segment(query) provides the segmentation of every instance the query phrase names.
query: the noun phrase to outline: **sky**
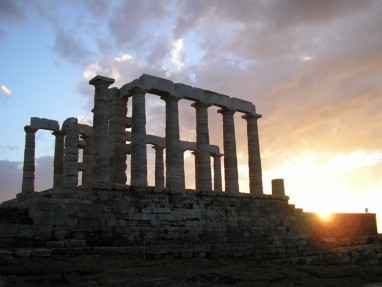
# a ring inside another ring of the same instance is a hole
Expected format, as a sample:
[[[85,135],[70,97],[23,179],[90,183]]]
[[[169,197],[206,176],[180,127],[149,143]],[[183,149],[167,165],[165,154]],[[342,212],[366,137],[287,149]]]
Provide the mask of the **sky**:
[[[140,0],[120,1],[98,0],[66,1],[50,0],[0,0],[0,202],[13,198],[21,189],[22,168],[25,137],[24,126],[29,124],[31,116],[57,120],[61,124],[67,117],[77,117],[81,123],[91,123],[94,89],[87,81],[98,74],[116,79],[114,87],[120,87],[145,73],[253,102],[262,118],[258,121],[265,193],[271,193],[271,179],[283,178],[290,203],[306,211],[327,212],[365,212],[365,208],[377,214],[380,233],[382,229],[382,104],[382,1],[362,0],[285,0],[281,1],[217,0]],[[52,162],[54,138],[47,130],[36,133],[36,191],[52,187]],[[241,192],[248,192],[246,124],[239,113],[235,113],[235,122]],[[164,136],[164,103],[156,96],[146,95],[147,133]],[[181,140],[195,141],[195,110],[188,101],[182,99],[179,103]],[[218,145],[222,151],[222,118],[215,107],[209,107],[210,144]],[[188,151],[185,155],[187,188],[194,188],[194,158]],[[153,184],[153,150],[148,147],[149,171],[149,183]]]

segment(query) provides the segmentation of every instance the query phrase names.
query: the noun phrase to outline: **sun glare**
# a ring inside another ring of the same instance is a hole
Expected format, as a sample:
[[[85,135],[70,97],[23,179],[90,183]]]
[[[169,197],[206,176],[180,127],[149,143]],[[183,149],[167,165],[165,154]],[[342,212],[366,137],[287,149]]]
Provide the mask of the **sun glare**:
[[[329,212],[318,212],[317,215],[322,221],[327,222],[331,221],[333,218],[333,214]]]

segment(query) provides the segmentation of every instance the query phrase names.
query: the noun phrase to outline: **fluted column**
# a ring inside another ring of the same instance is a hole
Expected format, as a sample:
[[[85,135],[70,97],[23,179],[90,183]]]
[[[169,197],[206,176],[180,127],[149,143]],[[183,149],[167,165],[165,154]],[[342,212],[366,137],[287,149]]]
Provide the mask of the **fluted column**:
[[[146,139],[146,125],[145,102],[145,98],[146,90],[136,87],[131,91],[132,97],[132,119],[131,142],[131,186],[147,186],[147,162]]]
[[[64,186],[69,187],[76,187],[78,184],[79,162],[78,163],[79,155],[79,137],[80,133],[79,131],[78,122],[76,118],[68,118],[63,124],[63,128],[66,135],[65,139],[64,160],[63,166],[64,178]]]
[[[248,152],[249,170],[249,181],[250,193],[257,194],[263,194],[262,175],[261,161],[260,152],[259,140],[257,120],[262,116],[257,114],[255,115],[248,114],[241,117],[247,121]]]
[[[63,186],[63,171],[64,151],[64,142],[65,132],[63,131],[55,131],[52,133],[55,137],[55,141],[54,162],[54,170],[53,187],[56,187]]]
[[[126,150],[125,152],[126,134],[125,132],[126,128],[127,100],[121,97],[117,88],[113,88],[109,90],[109,148],[110,162],[109,160],[110,174],[109,172],[111,182],[122,184],[126,184],[127,177],[126,176]]]
[[[179,118],[178,103],[179,99],[171,96],[163,96],[161,97],[166,103],[166,187],[173,192],[177,192],[182,191],[181,166],[180,136],[179,133]]]
[[[24,158],[23,174],[22,189],[22,193],[29,193],[34,192],[35,167],[35,134],[37,130],[32,128],[29,126],[25,126],[24,129],[26,133],[25,141]]]
[[[221,109],[217,111],[223,115],[223,136],[224,158],[225,185],[225,191],[234,193],[239,192],[237,160],[236,147],[235,132],[234,119],[233,114],[234,116],[235,111],[226,109]]]
[[[201,190],[212,190],[211,167],[210,155],[207,149],[209,142],[208,115],[207,109],[209,105],[200,102],[196,102],[191,105],[196,109],[196,139],[197,149],[195,155],[196,156],[195,161],[196,168],[195,172],[197,173],[196,178],[196,189]]]
[[[214,166],[214,191],[219,192],[223,191],[222,190],[222,184],[221,165],[221,160],[222,154],[212,154]]]
[[[155,187],[162,188],[164,188],[164,162],[163,158],[164,152],[164,147],[153,145],[153,149],[155,150]]]
[[[98,75],[88,82],[95,87],[93,117],[93,135],[92,168],[92,183],[105,183],[109,182],[109,166],[108,133],[108,87],[114,83],[114,79],[109,78]]]

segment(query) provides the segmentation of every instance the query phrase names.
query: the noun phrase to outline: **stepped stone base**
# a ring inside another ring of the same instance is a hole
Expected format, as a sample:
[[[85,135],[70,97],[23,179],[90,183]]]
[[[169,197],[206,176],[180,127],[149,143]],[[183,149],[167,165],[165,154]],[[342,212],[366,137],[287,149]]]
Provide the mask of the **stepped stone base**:
[[[293,263],[342,262],[382,262],[382,240],[380,236],[371,234],[343,239],[333,238],[324,240],[318,237],[315,228],[316,217],[289,204],[286,196],[259,195],[238,193],[208,192],[187,191],[179,194],[153,188],[136,189],[125,185],[100,185],[89,188],[79,187],[70,189],[56,188],[39,193],[20,195],[15,199],[0,204],[0,212],[3,216],[0,222],[0,248],[4,254],[15,256],[49,256],[56,254],[83,254],[106,253],[142,255],[148,258],[173,257],[237,257],[248,258],[259,261],[272,261]]]

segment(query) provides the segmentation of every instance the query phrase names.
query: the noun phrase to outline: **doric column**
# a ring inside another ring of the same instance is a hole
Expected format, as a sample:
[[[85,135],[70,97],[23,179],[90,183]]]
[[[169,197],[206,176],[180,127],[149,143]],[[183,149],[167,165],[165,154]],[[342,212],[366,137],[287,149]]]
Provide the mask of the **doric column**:
[[[29,126],[25,126],[24,129],[26,133],[25,141],[24,158],[23,174],[22,189],[22,193],[29,193],[34,192],[35,167],[35,134],[37,130],[32,128]]]
[[[64,151],[64,142],[65,132],[63,131],[55,131],[52,133],[55,137],[55,141],[54,162],[54,170],[53,187],[56,187],[63,186],[63,171]]]
[[[249,179],[250,193],[259,194],[263,194],[262,175],[261,161],[258,131],[257,119],[261,118],[261,115],[254,115],[248,114],[241,117],[247,121],[248,152],[249,170]]]
[[[111,182],[122,184],[126,184],[126,167],[126,153],[125,149],[126,139],[125,141],[126,133],[125,134],[126,126],[127,100],[121,97],[117,88],[110,88],[109,91],[109,148],[110,162],[109,160],[110,174],[109,172]]]
[[[92,168],[92,183],[104,182],[103,183],[109,182],[109,167],[108,134],[108,88],[114,81],[114,79],[109,78],[98,75],[88,82],[95,87],[93,117],[93,135]]]
[[[223,191],[222,190],[222,184],[221,165],[221,160],[222,154],[212,154],[212,155],[214,162],[214,191],[219,192]]]
[[[79,137],[80,133],[79,131],[78,122],[76,118],[68,118],[63,124],[63,129],[66,135],[65,139],[64,160],[63,168],[64,174],[64,186],[69,187],[76,187],[78,184],[79,162],[78,163],[79,153]]]
[[[179,99],[171,96],[164,96],[160,97],[166,102],[166,165],[166,187],[173,192],[177,192],[182,191],[181,166],[180,136],[179,133],[179,120],[178,103]]]
[[[132,118],[131,141],[131,186],[147,186],[147,163],[146,138],[146,126],[145,103],[145,98],[146,90],[136,87],[131,91],[132,97]]]
[[[164,188],[164,163],[163,158],[164,152],[163,154],[164,147],[153,145],[153,149],[155,150],[155,186],[159,188]]]
[[[224,161],[225,183],[225,192],[239,192],[237,160],[236,149],[235,130],[233,114],[234,116],[235,111],[227,109],[221,109],[217,111],[223,115],[223,133]]]
[[[209,105],[199,102],[196,102],[191,105],[196,109],[196,137],[197,149],[195,155],[195,162],[196,168],[195,172],[197,173],[196,178],[196,189],[201,190],[212,190],[211,175],[211,166],[210,155],[206,148],[209,146],[209,143],[208,114],[207,109]]]

